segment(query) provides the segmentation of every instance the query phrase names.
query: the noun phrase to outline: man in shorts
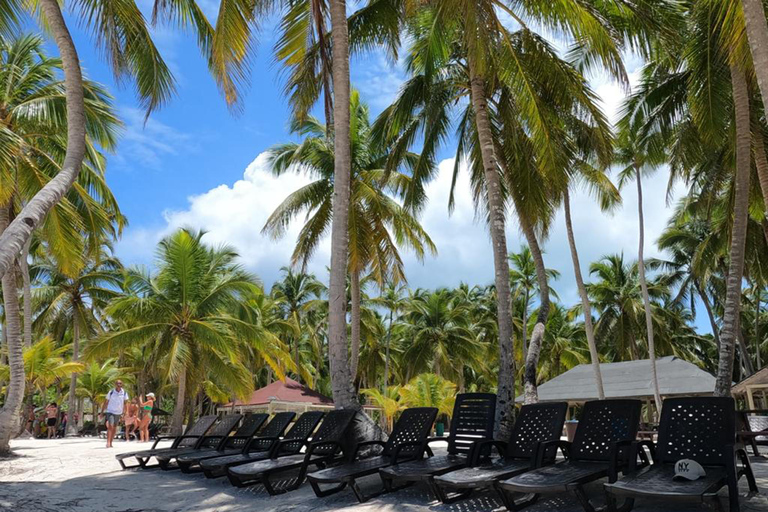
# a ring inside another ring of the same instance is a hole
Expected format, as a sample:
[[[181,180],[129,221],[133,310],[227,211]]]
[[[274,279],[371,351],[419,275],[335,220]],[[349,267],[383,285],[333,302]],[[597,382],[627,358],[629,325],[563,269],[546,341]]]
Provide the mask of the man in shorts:
[[[110,390],[106,395],[106,399],[102,407],[102,414],[106,411],[106,415],[105,419],[107,430],[107,448],[111,448],[113,439],[115,435],[120,419],[124,413],[125,405],[129,398],[128,394],[124,388],[121,380],[117,380],[115,384],[115,388]]]

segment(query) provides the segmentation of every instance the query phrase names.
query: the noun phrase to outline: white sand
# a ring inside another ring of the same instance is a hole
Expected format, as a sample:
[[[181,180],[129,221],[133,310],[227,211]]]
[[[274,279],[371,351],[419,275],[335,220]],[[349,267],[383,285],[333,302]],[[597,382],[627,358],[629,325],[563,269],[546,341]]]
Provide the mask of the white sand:
[[[60,440],[20,440],[11,442],[17,457],[0,461],[0,512],[157,512],[304,511],[354,510],[383,512],[396,511],[445,512],[463,512],[499,510],[500,503],[492,493],[480,493],[471,499],[452,505],[441,505],[432,500],[424,487],[417,486],[372,500],[360,506],[348,490],[327,498],[317,499],[307,483],[294,492],[274,497],[268,496],[261,486],[242,489],[234,489],[223,479],[209,480],[200,474],[186,475],[176,471],[162,471],[157,469],[122,471],[113,454],[147,448],[151,445],[116,441],[113,449],[105,449],[105,440],[76,438]],[[758,462],[753,465],[758,476],[762,495],[742,499],[742,510],[768,512],[768,462]],[[580,508],[568,494],[541,501],[527,510],[534,512],[552,511],[581,512]],[[639,512],[667,512],[673,509],[658,502],[639,502],[635,510]],[[363,486],[372,490],[378,486],[378,477],[374,476],[363,481]],[[700,507],[674,507],[675,511],[707,510]],[[590,487],[590,494],[599,497],[600,485]]]

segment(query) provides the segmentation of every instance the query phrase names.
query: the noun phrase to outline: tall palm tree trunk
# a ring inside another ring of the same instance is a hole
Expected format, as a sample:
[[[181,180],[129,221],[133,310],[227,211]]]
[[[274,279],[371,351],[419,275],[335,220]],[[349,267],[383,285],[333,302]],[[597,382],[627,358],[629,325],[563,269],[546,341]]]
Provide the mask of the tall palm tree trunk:
[[[762,224],[765,239],[768,243],[768,159],[766,156],[764,140],[762,135],[755,137],[754,148],[753,148],[755,164],[757,171],[758,180],[762,194],[765,214],[767,218],[764,218]]]
[[[384,377],[383,392],[385,392],[388,386],[389,378],[390,354],[391,337],[392,331],[393,315],[393,311],[394,310],[390,309],[386,341],[385,358]]]
[[[32,308],[31,287],[28,258],[30,249],[31,237],[29,237],[23,247],[22,252],[19,258],[19,267],[21,272],[23,285],[23,315],[24,319],[23,328],[23,334],[24,346],[27,348],[32,346]]]
[[[350,277],[351,299],[351,313],[350,318],[351,322],[350,363],[350,372],[353,383],[356,382],[360,351],[360,335],[361,303],[360,274],[357,270],[353,270]]]
[[[77,425],[74,419],[77,407],[76,389],[77,385],[77,373],[73,372],[70,377],[69,393],[68,400],[68,419],[66,436],[77,436]],[[80,325],[75,314],[73,322],[73,350],[72,361],[77,362],[79,358]],[[76,311],[76,307],[72,309]]]
[[[171,418],[171,425],[172,435],[180,435],[182,432],[183,417],[186,401],[186,379],[187,370],[184,365],[178,377],[178,385],[176,398],[173,412]]]
[[[519,222],[531,251],[531,255],[534,261],[539,289],[539,306],[536,321],[531,337],[525,361],[524,380],[524,404],[538,403],[537,380],[537,369],[550,306],[548,281],[542,252],[538,243],[533,227],[519,206],[518,199],[512,195],[517,209]]]
[[[2,284],[5,321],[3,332],[6,343],[10,373],[10,378],[6,392],[4,405],[0,411],[0,456],[10,454],[10,438],[18,432],[19,422],[19,416],[23,402],[25,383],[25,373],[23,359],[19,305],[19,301],[16,278],[15,265],[11,265],[2,277]],[[0,235],[9,226],[9,206],[2,206],[0,210]]]
[[[483,164],[488,206],[490,217],[489,228],[493,248],[496,292],[497,292],[497,310],[499,345],[499,372],[497,388],[497,400],[495,424],[495,435],[500,439],[507,439],[511,432],[514,420],[514,387],[515,373],[514,348],[512,343],[511,294],[510,290],[508,256],[505,229],[505,212],[500,180],[498,163],[496,159],[486,96],[484,79],[477,74],[473,59],[469,59],[471,100],[474,112]]]
[[[591,307],[586,288],[583,279],[580,267],[580,263],[573,231],[570,206],[569,190],[564,190],[564,203],[565,221],[567,233],[577,286],[581,300],[585,325],[585,328],[596,385],[599,399],[601,400],[605,399],[605,395],[600,366],[599,355],[597,350],[591,313]]]
[[[720,347],[720,341],[719,330],[716,321],[712,306],[710,302],[708,297],[704,291],[700,283],[697,281],[695,284],[698,293],[705,307],[707,313],[711,328],[718,352]]]
[[[522,357],[524,361],[527,357],[528,345],[527,334],[528,310],[530,299],[530,291],[526,286],[524,293],[524,306],[521,319],[522,323],[522,331],[521,335],[522,345]]]
[[[652,314],[645,272],[644,255],[644,221],[643,208],[642,179],[639,166],[635,164],[636,185],[637,183],[639,235],[638,260],[638,267],[639,277],[644,306],[650,363],[651,363],[651,377],[654,389],[654,397],[657,414],[660,414],[662,403],[658,381],[656,361]]]
[[[334,188],[332,206],[331,251],[329,294],[328,339],[332,394],[336,407],[358,409],[362,408],[356,398],[348,361],[348,352],[346,336],[346,273],[348,266],[348,226],[351,171],[349,46],[345,0],[332,0],[330,4],[332,40],[332,57],[334,137]]]
[[[763,4],[761,0],[741,0],[745,22],[747,36],[751,52],[754,69],[761,94],[765,111],[768,112],[768,24]]]
[[[760,330],[759,321],[761,301],[761,291],[760,286],[756,286],[755,309],[755,320],[754,324],[755,338],[755,346],[756,366],[757,370],[762,369],[762,364],[760,350]]]
[[[30,236],[51,208],[56,205],[72,186],[80,170],[86,149],[85,138],[85,113],[82,74],[76,49],[57,0],[39,0],[39,5],[60,53],[64,75],[67,117],[67,149],[61,169],[26,205],[0,236],[0,277],[6,273]]]
[[[746,79],[742,71],[732,64],[731,69],[736,132],[736,162],[733,224],[730,247],[730,258],[726,284],[726,294],[722,325],[718,367],[716,377],[715,396],[730,396],[733,373],[734,355],[740,324],[741,288],[742,284],[748,216],[750,173],[750,118],[749,95]]]

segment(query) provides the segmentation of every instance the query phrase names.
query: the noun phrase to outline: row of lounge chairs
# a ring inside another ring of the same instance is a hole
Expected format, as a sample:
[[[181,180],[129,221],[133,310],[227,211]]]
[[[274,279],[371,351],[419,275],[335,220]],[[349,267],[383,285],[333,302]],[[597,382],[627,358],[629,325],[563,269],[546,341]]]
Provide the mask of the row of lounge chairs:
[[[716,501],[718,490],[727,485],[731,512],[739,512],[738,480],[745,475],[751,492],[758,491],[747,454],[736,442],[735,402],[729,398],[677,398],[664,401],[657,442],[636,440],[641,412],[640,400],[609,400],[586,402],[572,443],[560,440],[567,409],[567,403],[524,405],[506,442],[492,439],[496,398],[493,394],[470,393],[457,396],[448,438],[429,438],[438,411],[433,408],[408,408],[401,415],[387,441],[368,441],[351,445],[354,411],[304,412],[285,433],[294,413],[278,413],[268,423],[266,415],[203,417],[183,435],[175,438],[170,448],[156,448],[116,456],[124,469],[126,459],[135,458],[139,468],[151,467],[148,463],[153,457],[161,469],[179,468],[182,472],[203,472],[208,479],[226,476],[237,487],[261,483],[271,496],[295,489],[307,479],[318,497],[328,496],[349,487],[360,502],[424,481],[436,498],[445,503],[458,501],[481,489],[493,489],[508,509],[515,512],[536,501],[542,495],[571,492],[587,512],[597,510],[584,485],[607,477],[604,487],[609,512],[628,512],[638,498],[661,497],[668,501]],[[706,476],[692,481],[673,479],[675,463],[682,459],[692,459],[706,468]],[[361,478],[377,474],[381,477],[381,489],[367,495],[356,482]],[[430,443],[447,440],[447,451],[437,455],[432,452]],[[275,474],[299,472],[293,479],[275,480]],[[372,449],[379,450],[375,456],[366,454]]]

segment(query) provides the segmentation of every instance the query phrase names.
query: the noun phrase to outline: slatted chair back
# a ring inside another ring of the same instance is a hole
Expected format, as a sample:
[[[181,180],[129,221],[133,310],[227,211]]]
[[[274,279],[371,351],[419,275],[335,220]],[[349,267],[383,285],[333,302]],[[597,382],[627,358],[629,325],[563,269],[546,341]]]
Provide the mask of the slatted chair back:
[[[347,434],[358,411],[352,410],[336,409],[327,413],[317,431],[312,436],[311,440],[313,444],[325,441],[329,441],[328,445],[322,444],[318,444],[313,451],[313,455],[331,455],[335,453],[339,450],[339,446],[335,443],[344,443]]]
[[[226,449],[242,449],[249,442],[251,437],[255,435],[269,417],[269,414],[258,413],[260,414],[251,414],[244,417],[240,425],[233,435],[227,441],[225,445]]]
[[[691,459],[703,465],[724,465],[724,451],[728,445],[734,445],[736,441],[736,423],[735,400],[730,397],[686,397],[666,399],[663,404],[659,428],[656,456],[657,462],[673,464],[682,459]]]
[[[549,441],[558,440],[561,436],[568,406],[567,402],[559,402],[555,403],[548,403],[523,405],[515,422],[511,436],[507,443],[506,458],[512,458],[529,459],[536,453],[539,443]]]
[[[201,417],[183,434],[184,438],[174,445],[178,448],[186,448],[195,446],[199,440],[211,427],[217,420],[217,415],[207,415]]]
[[[228,414],[221,417],[221,419],[207,432],[205,437],[201,443],[199,448],[216,448],[221,443],[223,438],[228,436],[237,425],[242,418],[242,414]]]
[[[295,417],[295,413],[291,412],[281,412],[275,414],[271,420],[264,427],[250,445],[249,450],[255,452],[268,450],[273,445],[275,438],[281,437]]]
[[[448,440],[448,453],[453,454],[460,454],[469,455],[474,442],[493,438],[493,431],[496,401],[496,395],[488,393],[466,393],[457,395],[452,416]]]
[[[404,410],[395,424],[393,430],[386,443],[382,455],[392,455],[397,447],[406,443],[425,443],[431,431],[432,426],[438,413],[438,409],[429,407],[419,407]],[[423,446],[412,445],[402,448],[399,454],[408,457],[422,452]]]
[[[280,454],[285,454],[298,453],[304,445],[304,443],[312,434],[315,430],[325,414],[321,411],[310,411],[302,414],[284,436],[284,441],[280,448]],[[293,442],[284,442],[289,440],[296,440]]]
[[[571,460],[601,461],[606,462],[610,460],[612,444],[616,441],[635,440],[639,426],[642,403],[638,400],[619,399],[589,401],[585,403],[570,450]]]

